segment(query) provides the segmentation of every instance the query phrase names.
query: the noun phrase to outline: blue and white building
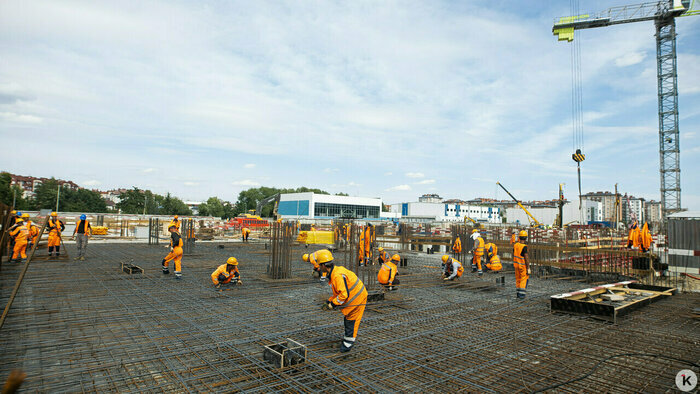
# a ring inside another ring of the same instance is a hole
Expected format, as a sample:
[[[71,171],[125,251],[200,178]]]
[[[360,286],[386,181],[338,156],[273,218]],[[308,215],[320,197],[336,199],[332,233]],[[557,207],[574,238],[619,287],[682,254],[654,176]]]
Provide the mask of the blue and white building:
[[[278,214],[284,219],[329,219],[341,217],[353,217],[359,219],[380,219],[382,208],[382,198],[372,198],[330,195],[317,194],[312,192],[306,192],[304,193],[297,193],[281,194],[278,209]]]
[[[500,208],[476,205],[442,203],[432,202],[406,202],[406,203],[391,204],[391,212],[400,214],[402,221],[414,221],[418,222],[427,221],[462,222],[468,217],[478,222],[489,223],[501,223],[501,213]]]

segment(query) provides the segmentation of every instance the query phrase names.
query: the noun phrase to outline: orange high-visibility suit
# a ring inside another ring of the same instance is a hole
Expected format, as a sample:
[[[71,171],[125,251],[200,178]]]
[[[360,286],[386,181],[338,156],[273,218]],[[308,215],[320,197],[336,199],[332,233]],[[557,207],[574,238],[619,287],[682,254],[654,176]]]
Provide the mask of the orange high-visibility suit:
[[[29,230],[25,224],[20,220],[12,227],[10,231],[10,235],[15,241],[12,255],[11,260],[17,260],[21,257],[22,260],[27,258],[26,252],[28,240],[30,236]]]
[[[460,277],[463,275],[464,269],[461,263],[457,260],[453,258],[449,258],[445,264],[444,262],[444,271],[443,276],[448,280],[452,280]]]
[[[517,298],[525,298],[526,294],[526,289],[529,277],[525,260],[525,256],[528,254],[527,245],[520,241],[514,245],[514,250],[513,265],[515,270],[516,284],[516,294]]]
[[[452,249],[455,254],[460,254],[462,251],[462,246],[460,236],[456,237],[453,247],[452,248]]]
[[[513,245],[518,242],[518,235],[517,233],[513,233],[511,237],[510,244]]]
[[[639,243],[643,252],[647,252],[650,248],[653,241],[651,234],[648,228],[648,223],[645,222],[645,223],[642,229],[639,234],[639,239],[638,243]]]
[[[486,266],[486,268],[492,271],[501,271],[502,267],[499,257],[497,253],[497,247],[494,243],[489,243],[485,245],[485,249],[488,259]]]
[[[364,263],[365,251],[364,246],[365,248],[365,243],[364,239],[365,237],[365,233],[363,229],[362,231],[360,231],[358,247],[358,259],[361,265],[362,264]]]
[[[322,251],[329,251],[326,249],[322,249],[324,250],[319,250],[313,253],[309,254],[309,262],[314,266],[313,271],[318,273],[320,278],[322,278],[322,279],[326,277],[326,274],[322,272],[316,258],[318,253]]]
[[[372,233],[371,229],[372,230],[371,226],[367,225],[364,231],[364,257],[366,262],[368,262],[371,258],[371,253]]]
[[[165,257],[162,263],[164,272],[166,272],[170,261],[174,261],[175,269],[175,273],[176,277],[181,277],[181,261],[183,254],[183,248],[182,250],[183,243],[180,234],[176,232],[172,232],[171,235],[170,246],[172,249],[170,253]]]
[[[175,226],[176,229],[179,234],[180,231],[181,221],[177,219],[172,219],[168,226],[168,228]]]
[[[476,270],[478,269],[477,273],[481,274],[483,273],[481,261],[484,253],[484,242],[483,238],[479,236],[479,237],[474,240],[473,258],[472,265],[472,271]]]
[[[249,237],[251,231],[249,228],[245,227],[243,227],[241,231],[242,231],[242,237],[243,241],[247,241]]]
[[[342,307],[342,312],[344,315],[344,330],[343,344],[346,348],[350,348],[354,345],[367,300],[367,292],[363,284],[353,272],[341,266],[334,266],[330,273],[329,285],[331,286],[333,294],[328,300],[336,307]]]
[[[56,218],[50,218],[47,224],[47,227],[49,231],[48,242],[48,252],[50,256],[55,250],[56,256],[60,256],[61,232],[65,230],[65,224],[60,220]]]
[[[398,272],[397,266],[391,261],[387,261],[382,264],[379,270],[377,278],[379,283],[385,286],[391,286],[398,283],[398,279],[395,279],[395,277]]]
[[[227,271],[227,264],[222,264],[211,274],[211,278],[214,285],[230,283],[232,279],[237,278],[235,279],[240,279],[240,275],[237,264],[232,271]]]
[[[380,264],[383,263],[390,261],[391,259],[388,252],[384,251],[380,251],[379,254],[378,259]]]
[[[28,241],[28,250],[33,245],[37,243],[38,238],[40,230],[39,227],[34,224],[30,221],[27,221],[25,225],[27,226],[30,235]]]
[[[636,222],[634,223],[633,223],[632,227],[629,232],[627,248],[631,248],[638,249],[640,248],[640,238],[641,232]]]

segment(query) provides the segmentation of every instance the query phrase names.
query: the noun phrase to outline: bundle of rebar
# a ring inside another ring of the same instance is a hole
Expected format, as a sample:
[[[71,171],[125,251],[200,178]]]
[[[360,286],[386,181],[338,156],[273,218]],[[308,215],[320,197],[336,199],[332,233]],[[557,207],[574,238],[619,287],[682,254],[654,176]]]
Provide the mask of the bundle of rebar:
[[[274,279],[285,279],[291,277],[291,249],[296,229],[295,223],[290,222],[274,222],[271,229],[270,246],[270,256],[267,274]]]

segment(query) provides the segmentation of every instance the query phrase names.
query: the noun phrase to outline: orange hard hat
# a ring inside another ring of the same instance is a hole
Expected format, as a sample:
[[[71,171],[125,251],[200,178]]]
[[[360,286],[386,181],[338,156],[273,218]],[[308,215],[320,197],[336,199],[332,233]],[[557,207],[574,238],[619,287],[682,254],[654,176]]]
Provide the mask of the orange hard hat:
[[[398,254],[394,254],[391,259],[393,261],[400,261],[400,255]]]

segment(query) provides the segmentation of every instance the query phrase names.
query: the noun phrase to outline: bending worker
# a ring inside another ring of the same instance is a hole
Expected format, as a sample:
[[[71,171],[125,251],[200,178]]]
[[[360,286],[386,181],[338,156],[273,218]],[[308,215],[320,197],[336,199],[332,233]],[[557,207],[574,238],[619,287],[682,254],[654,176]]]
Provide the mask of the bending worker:
[[[448,255],[443,255],[442,258],[443,266],[444,270],[443,275],[443,280],[453,280],[462,276],[464,269],[461,263],[457,259],[452,258]]]
[[[323,310],[332,310],[340,307],[344,317],[344,335],[340,350],[342,353],[350,351],[352,347],[355,343],[360,323],[364,312],[367,301],[367,292],[364,285],[356,275],[351,271],[342,266],[334,266],[332,253],[326,250],[318,251],[316,258],[322,273],[326,275],[330,278],[329,283],[332,289],[333,294],[323,306]]]
[[[49,230],[48,243],[48,255],[52,256],[55,250],[55,256],[60,256],[61,234],[65,229],[65,225],[62,221],[58,219],[58,215],[57,212],[53,212],[50,214],[50,218],[47,224],[47,229]]]
[[[162,260],[162,268],[163,274],[169,274],[169,268],[168,266],[170,261],[174,261],[175,269],[175,273],[176,279],[181,279],[181,261],[183,254],[183,242],[180,235],[177,231],[175,226],[171,225],[168,230],[171,234],[170,246],[171,250],[169,254]]]
[[[27,244],[30,237],[29,230],[22,219],[23,218],[16,218],[13,226],[8,229],[10,237],[14,240],[13,252],[11,257],[10,262],[16,262],[21,263],[25,261],[27,257],[26,251],[27,249]]]
[[[214,285],[218,288],[220,288],[222,284],[226,284],[230,283],[238,285],[242,284],[240,278],[240,274],[238,270],[238,263],[236,257],[228,257],[226,264],[221,265],[211,274],[211,278]]]
[[[330,252],[326,249],[322,249],[311,254],[305,254],[301,257],[304,262],[308,262],[313,265],[313,269],[312,276],[316,275],[320,278],[324,277],[323,276],[320,269],[319,265],[317,262],[318,254],[322,252]]]
[[[385,251],[383,247],[379,247],[378,250],[378,260],[379,264],[382,264],[391,260],[389,253]]]
[[[492,271],[499,271],[503,268],[499,257],[497,253],[497,246],[493,243],[486,243],[485,248],[487,259],[486,268]]]
[[[519,232],[519,241],[514,246],[514,250],[513,265],[515,270],[516,284],[516,297],[519,299],[524,299],[526,295],[526,289],[530,271],[528,256],[528,249],[525,243],[527,240],[527,231],[523,230]]]
[[[251,231],[250,230],[249,228],[245,227],[244,227],[241,229],[242,233],[242,241],[247,242]]]
[[[399,279],[395,277],[399,274],[398,273],[397,265],[400,261],[400,254],[394,254],[390,261],[386,261],[382,262],[377,277],[378,281],[385,289],[390,291],[395,290],[395,286],[399,285],[400,283]]]
[[[478,272],[479,277],[483,274],[482,265],[482,257],[484,253],[484,241],[477,229],[473,229],[471,237],[474,241],[474,244],[472,252],[473,256],[472,265],[472,272]]]
[[[78,256],[74,259],[84,261],[85,259],[85,254],[88,242],[91,235],[91,228],[90,224],[87,220],[85,214],[82,214],[79,221],[76,224],[72,237],[76,238],[76,243],[78,254]]]

